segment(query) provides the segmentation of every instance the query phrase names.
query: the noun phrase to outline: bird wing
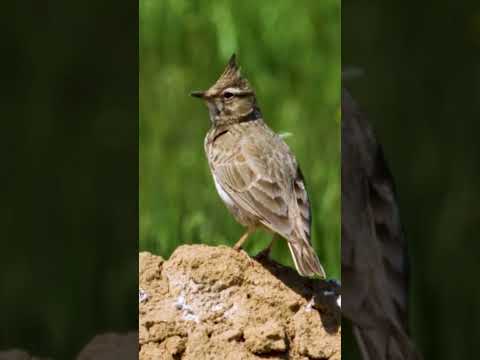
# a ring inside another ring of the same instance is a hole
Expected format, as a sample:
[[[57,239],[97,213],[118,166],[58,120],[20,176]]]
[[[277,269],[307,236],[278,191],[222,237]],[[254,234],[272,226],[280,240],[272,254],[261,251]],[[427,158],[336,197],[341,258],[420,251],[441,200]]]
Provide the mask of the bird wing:
[[[238,141],[234,152],[226,156],[219,157],[211,163],[214,175],[220,186],[242,210],[255,217],[262,224],[273,231],[288,239],[297,228],[295,218],[305,215],[305,222],[309,232],[310,213],[307,195],[303,183],[297,173],[297,163],[284,141],[270,130],[263,127],[251,133],[246,131]],[[296,201],[297,193],[301,203],[300,212],[291,204]]]
[[[417,359],[417,354],[408,334],[408,267],[407,244],[402,231],[393,180],[384,158],[382,150],[376,141],[372,131],[368,124],[358,111],[352,99],[346,92],[342,92],[342,278],[344,298],[343,312],[352,322],[355,335],[364,359]]]
[[[311,217],[310,206],[303,178],[295,158],[285,142],[262,122],[238,124],[236,128],[218,138],[218,143],[210,148],[210,163],[216,183],[232,202],[240,209],[268,229],[279,234],[287,240],[296,269],[303,276],[313,276],[317,275],[323,279],[327,276],[311,244],[310,235]]]

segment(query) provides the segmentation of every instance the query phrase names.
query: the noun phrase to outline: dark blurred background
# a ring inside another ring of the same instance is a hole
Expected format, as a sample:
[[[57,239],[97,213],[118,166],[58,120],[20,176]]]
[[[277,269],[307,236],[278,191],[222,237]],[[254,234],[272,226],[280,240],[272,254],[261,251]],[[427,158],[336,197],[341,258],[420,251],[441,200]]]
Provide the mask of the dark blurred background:
[[[304,173],[313,209],[313,243],[329,277],[340,278],[340,4],[339,0],[319,1],[304,1],[300,7],[296,1],[228,1],[216,2],[171,0],[167,1],[145,1],[140,3],[140,194],[140,249],[151,251],[166,257],[181,244],[196,243],[233,245],[242,234],[243,228],[235,222],[216,193],[203,149],[204,137],[210,126],[207,109],[200,101],[189,96],[191,90],[205,90],[214,83],[223,70],[231,54],[235,52],[244,74],[255,88],[260,106],[267,123],[277,132],[289,132],[294,134],[286,140],[296,155]],[[268,245],[271,235],[259,231],[246,247],[251,255]],[[286,264],[293,265],[285,242],[277,242],[273,250],[273,258]]]
[[[123,332],[137,329],[138,301],[138,14],[135,3],[120,4],[107,1],[95,3],[81,2],[2,3],[0,11],[1,48],[0,69],[1,74],[0,139],[1,157],[0,196],[0,351],[13,348],[23,349],[37,356],[59,359],[73,359],[84,345],[97,334],[107,331]]]
[[[480,128],[480,6],[479,2],[429,1],[388,1],[344,0],[342,4],[342,67],[362,69],[363,76],[344,82],[374,125],[397,184],[401,215],[410,247],[411,259],[411,319],[413,336],[426,359],[475,359],[478,355],[476,345],[480,335],[477,324],[480,320],[480,292],[477,276],[480,272],[480,244],[478,240],[480,188],[479,134]],[[345,346],[343,356],[349,359],[357,359]],[[341,339],[346,344],[352,339],[344,332]]]

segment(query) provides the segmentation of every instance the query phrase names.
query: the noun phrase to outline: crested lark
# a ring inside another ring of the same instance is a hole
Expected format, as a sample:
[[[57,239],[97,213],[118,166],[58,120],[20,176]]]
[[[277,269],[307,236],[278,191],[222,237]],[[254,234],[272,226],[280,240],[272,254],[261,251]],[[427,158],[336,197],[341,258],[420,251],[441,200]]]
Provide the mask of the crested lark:
[[[193,92],[192,96],[202,98],[208,106],[212,126],[205,139],[205,150],[216,188],[220,196],[237,221],[246,227],[246,232],[234,246],[237,250],[257,228],[263,228],[286,239],[297,270],[303,276],[319,276],[325,279],[325,273],[311,244],[310,236],[311,220],[310,206],[301,171],[293,154],[283,139],[269,128],[264,121],[256,101],[255,94],[248,81],[242,77],[233,55],[223,73],[213,86],[203,92]],[[266,251],[268,255],[273,239]]]

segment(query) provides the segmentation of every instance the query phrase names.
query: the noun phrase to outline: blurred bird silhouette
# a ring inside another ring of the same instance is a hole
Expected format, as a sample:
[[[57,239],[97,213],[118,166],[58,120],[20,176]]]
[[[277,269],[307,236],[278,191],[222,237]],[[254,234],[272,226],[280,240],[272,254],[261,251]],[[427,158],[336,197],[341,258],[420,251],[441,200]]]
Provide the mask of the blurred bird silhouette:
[[[397,205],[394,181],[385,161],[382,149],[376,140],[371,128],[348,93],[342,89],[342,211],[342,283],[343,313],[352,323],[352,329],[360,351],[364,360],[400,360],[421,359],[409,336],[408,327],[408,266],[407,243],[403,234]]]

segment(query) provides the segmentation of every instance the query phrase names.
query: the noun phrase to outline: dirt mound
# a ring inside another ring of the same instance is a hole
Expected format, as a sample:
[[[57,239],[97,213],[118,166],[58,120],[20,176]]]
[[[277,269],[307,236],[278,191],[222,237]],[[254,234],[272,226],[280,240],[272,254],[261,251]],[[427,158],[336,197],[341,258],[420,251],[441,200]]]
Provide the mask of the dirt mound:
[[[266,259],[259,262],[251,258],[243,251],[239,252],[225,246],[215,247],[195,245],[179,247],[167,262],[147,252],[140,253],[140,282],[139,329],[140,359],[176,359],[191,360],[214,359],[341,359],[340,316],[333,293],[339,289],[327,282],[302,278],[295,271]]]

